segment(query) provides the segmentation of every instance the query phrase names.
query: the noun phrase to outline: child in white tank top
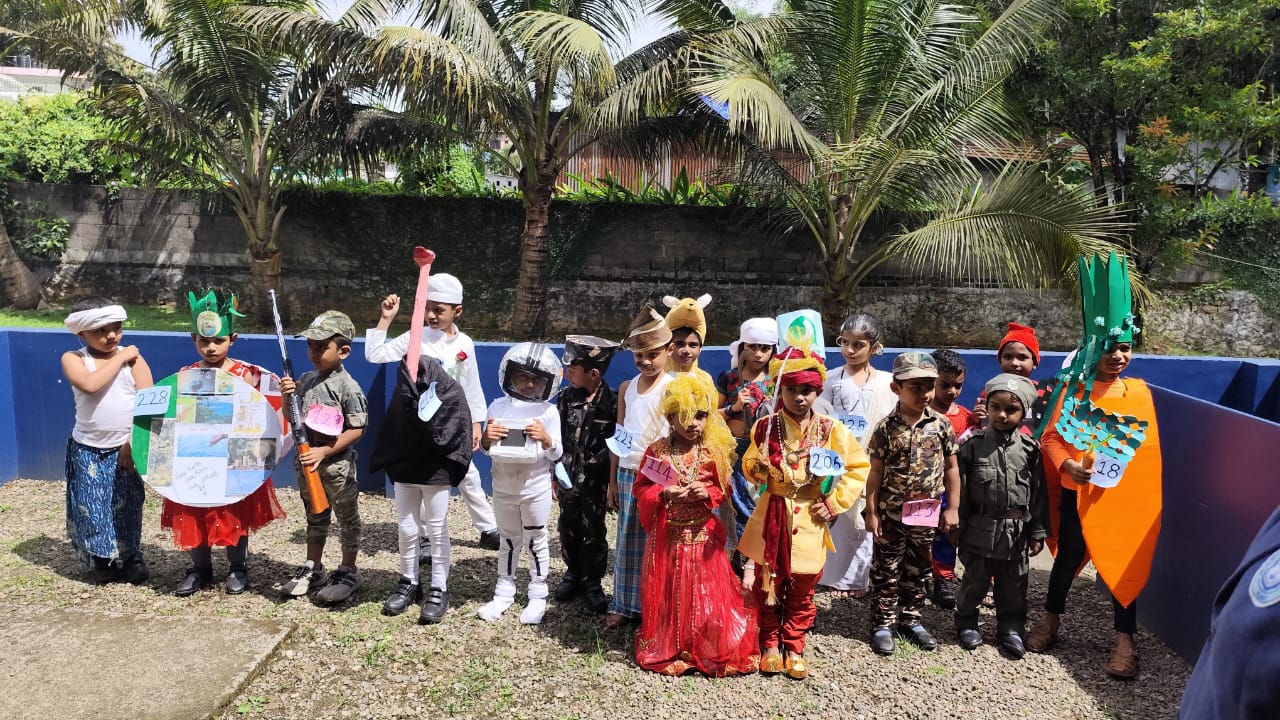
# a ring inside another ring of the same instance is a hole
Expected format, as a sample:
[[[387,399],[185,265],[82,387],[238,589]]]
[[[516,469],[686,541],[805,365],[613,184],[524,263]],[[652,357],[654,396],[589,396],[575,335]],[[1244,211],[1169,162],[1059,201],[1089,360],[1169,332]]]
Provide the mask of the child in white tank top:
[[[141,551],[141,530],[144,489],[129,452],[135,391],[152,386],[151,371],[135,346],[120,347],[125,309],[103,298],[90,298],[76,303],[64,324],[79,337],[85,347],[64,353],[61,360],[63,372],[72,387],[76,408],[76,422],[68,443],[66,467],[67,489],[66,515],[68,536],[80,557],[92,568],[94,581],[101,583],[123,581],[142,585],[150,576]]]

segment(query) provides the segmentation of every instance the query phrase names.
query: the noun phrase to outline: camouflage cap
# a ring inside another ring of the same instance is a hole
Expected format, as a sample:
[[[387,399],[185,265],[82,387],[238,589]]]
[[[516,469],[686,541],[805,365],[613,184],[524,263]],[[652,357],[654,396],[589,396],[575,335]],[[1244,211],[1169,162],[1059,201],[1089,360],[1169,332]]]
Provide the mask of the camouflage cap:
[[[900,354],[894,361],[892,372],[894,380],[901,381],[920,378],[934,378],[938,377],[936,362],[928,353],[913,351]]]
[[[349,341],[354,339],[355,331],[354,325],[348,315],[337,310],[331,310],[323,313],[315,318],[308,327],[297,336],[313,340],[322,340],[337,336],[341,336]]]

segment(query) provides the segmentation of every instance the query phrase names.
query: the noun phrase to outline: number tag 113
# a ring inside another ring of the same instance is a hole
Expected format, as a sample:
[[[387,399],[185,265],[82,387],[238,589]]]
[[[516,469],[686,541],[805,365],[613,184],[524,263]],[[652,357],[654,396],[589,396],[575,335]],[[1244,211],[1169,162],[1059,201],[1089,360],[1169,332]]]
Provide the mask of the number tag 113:
[[[843,460],[837,452],[819,447],[812,447],[809,453],[809,472],[816,476],[831,476],[842,475],[845,470]]]
[[[1093,472],[1090,478],[1090,483],[1103,488],[1115,487],[1120,482],[1127,467],[1127,461],[1121,460],[1108,454],[1099,452],[1096,455],[1093,467]]]

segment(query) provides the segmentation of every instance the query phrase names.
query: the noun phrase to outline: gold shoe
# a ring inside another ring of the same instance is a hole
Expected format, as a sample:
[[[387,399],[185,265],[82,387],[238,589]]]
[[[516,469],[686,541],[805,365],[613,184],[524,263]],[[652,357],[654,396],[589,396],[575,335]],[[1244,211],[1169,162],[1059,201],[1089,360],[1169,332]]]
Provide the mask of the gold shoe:
[[[807,678],[808,674],[807,662],[803,656],[799,654],[789,653],[786,658],[785,667],[786,674],[792,679],[801,680]]]
[[[784,668],[783,658],[780,652],[777,648],[768,648],[762,657],[760,663],[760,673],[773,674],[783,672]]]

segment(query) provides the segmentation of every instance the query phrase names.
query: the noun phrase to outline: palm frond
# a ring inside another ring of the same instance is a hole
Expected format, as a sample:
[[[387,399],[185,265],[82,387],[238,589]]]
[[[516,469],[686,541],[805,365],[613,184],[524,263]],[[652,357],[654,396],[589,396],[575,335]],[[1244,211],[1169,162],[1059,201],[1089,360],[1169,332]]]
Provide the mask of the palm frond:
[[[614,64],[606,39],[597,28],[583,20],[558,13],[542,11],[529,11],[515,15],[503,25],[503,32],[510,34],[525,51],[526,59],[550,71],[566,72],[574,78],[574,90],[588,95],[605,93],[615,82]]]

